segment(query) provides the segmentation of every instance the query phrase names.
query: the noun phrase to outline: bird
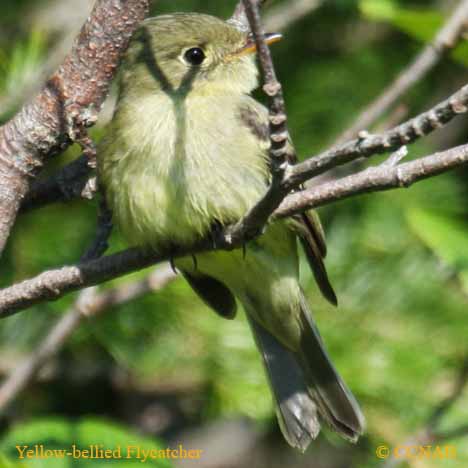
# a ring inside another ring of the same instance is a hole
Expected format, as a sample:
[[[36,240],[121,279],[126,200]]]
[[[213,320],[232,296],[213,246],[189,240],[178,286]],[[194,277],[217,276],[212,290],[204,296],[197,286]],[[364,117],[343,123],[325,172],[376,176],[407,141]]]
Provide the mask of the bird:
[[[270,143],[268,110],[250,95],[259,85],[255,40],[250,33],[223,19],[200,13],[175,13],[145,19],[132,38],[121,65],[118,98],[113,117],[98,149],[98,177],[116,224],[130,245],[157,251],[192,245],[216,230],[236,222],[252,208],[265,193],[271,180],[269,156]],[[365,420],[357,402],[330,360],[299,281],[299,247],[303,248],[322,294],[335,305],[336,298],[325,268],[326,243],[319,218],[315,212],[309,211],[289,219],[270,222],[259,237],[245,243],[244,249],[210,251],[174,260],[175,265],[195,292],[206,304],[223,318],[234,319],[238,302],[242,304],[263,363],[272,393],[279,425],[286,441],[293,447],[303,452],[318,435],[323,423],[349,441],[356,442],[365,429]],[[279,34],[265,35],[268,45],[278,40]],[[295,159],[292,144],[288,143],[289,160]]]

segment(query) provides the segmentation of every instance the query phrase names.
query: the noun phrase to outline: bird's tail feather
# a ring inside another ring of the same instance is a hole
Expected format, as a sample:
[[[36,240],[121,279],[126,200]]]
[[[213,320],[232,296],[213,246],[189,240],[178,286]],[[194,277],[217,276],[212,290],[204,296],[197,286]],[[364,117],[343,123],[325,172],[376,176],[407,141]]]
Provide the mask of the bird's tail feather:
[[[324,348],[322,340],[308,310],[306,302],[302,298],[301,309],[301,318],[303,330],[300,352],[296,354],[286,348],[270,333],[247,314],[258,347],[261,353],[268,377],[276,402],[278,419],[283,434],[290,445],[304,451],[312,440],[316,438],[320,430],[320,422],[318,416],[327,422],[338,434],[355,443],[364,430],[364,418],[355,399],[335,370]]]
[[[299,358],[310,392],[317,404],[320,416],[339,434],[352,442],[356,442],[365,429],[365,419],[356,400],[334,367],[324,347],[323,342],[304,297],[302,296],[301,303],[302,338]]]
[[[247,314],[257,346],[261,353],[273,395],[275,399],[277,416],[282,433],[289,444],[303,452],[312,440],[316,438],[320,430],[317,406],[309,394],[302,371],[299,365],[297,356],[286,348],[272,335]]]

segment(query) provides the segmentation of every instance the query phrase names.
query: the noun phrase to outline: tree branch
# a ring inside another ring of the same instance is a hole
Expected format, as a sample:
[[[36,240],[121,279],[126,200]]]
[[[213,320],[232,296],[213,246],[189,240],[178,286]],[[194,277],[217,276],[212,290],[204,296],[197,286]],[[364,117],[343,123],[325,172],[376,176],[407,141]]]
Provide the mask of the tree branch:
[[[466,28],[468,19],[468,0],[462,0],[449,18],[437,34],[434,40],[428,44],[409,66],[388,86],[381,95],[360,113],[353,123],[337,140],[337,145],[357,136],[358,132],[371,126],[414,85],[427,75],[440,61],[448,52],[456,46]]]
[[[42,92],[30,103],[25,106],[13,119],[0,128],[0,252],[3,250],[21,202],[28,190],[31,181],[48,158],[62,150],[83,135],[83,129],[95,122],[97,113],[108,92],[109,86],[120,60],[121,55],[126,48],[131,35],[148,12],[149,0],[97,0],[92,13],[75,42],[73,49],[57,72],[50,78]]]
[[[0,414],[10,404],[52,357],[58,354],[74,331],[80,326],[84,319],[99,316],[116,306],[120,306],[145,295],[150,292],[158,291],[162,289],[176,277],[171,268],[168,266],[157,269],[144,279],[98,293],[95,288],[89,288],[82,291],[79,295],[74,305],[59,319],[36,349],[19,364],[0,386]]]

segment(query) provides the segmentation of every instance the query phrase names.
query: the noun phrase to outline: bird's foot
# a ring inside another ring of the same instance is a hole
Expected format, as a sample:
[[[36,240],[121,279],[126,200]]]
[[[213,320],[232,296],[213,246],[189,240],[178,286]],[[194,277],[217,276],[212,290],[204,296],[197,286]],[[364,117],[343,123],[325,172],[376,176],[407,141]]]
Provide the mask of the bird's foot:
[[[223,231],[224,231],[224,227],[220,221],[216,220],[212,223],[210,231],[210,237],[213,249],[216,249],[222,246],[225,243],[221,240],[224,240]]]
[[[175,275],[179,273],[175,264],[175,261],[177,250],[175,246],[171,246],[170,248],[169,246],[169,263],[171,268]]]
[[[169,260],[170,266],[175,275],[179,273],[175,265],[175,260],[172,254]]]
[[[198,270],[198,262],[196,257],[197,256],[193,254],[191,255],[193,263],[193,268],[195,272]]]

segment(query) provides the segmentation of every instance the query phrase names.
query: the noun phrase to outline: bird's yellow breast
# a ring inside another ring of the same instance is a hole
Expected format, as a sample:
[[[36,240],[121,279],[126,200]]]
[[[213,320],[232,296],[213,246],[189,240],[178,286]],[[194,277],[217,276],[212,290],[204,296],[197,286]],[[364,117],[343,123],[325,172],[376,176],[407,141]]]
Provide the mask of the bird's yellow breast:
[[[225,225],[238,219],[262,196],[266,188],[268,175],[265,149],[247,127],[241,121],[238,110],[242,100],[251,100],[250,96],[234,96],[219,94],[214,96],[200,95],[189,95],[183,98],[171,96],[162,92],[142,99],[121,102],[114,118],[114,125],[123,130],[119,135],[112,131],[102,146],[103,150],[100,159],[100,176],[104,184],[109,204],[122,231],[131,245],[149,245],[155,248],[162,245],[191,243],[198,237],[205,235],[215,221]]]

